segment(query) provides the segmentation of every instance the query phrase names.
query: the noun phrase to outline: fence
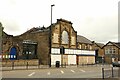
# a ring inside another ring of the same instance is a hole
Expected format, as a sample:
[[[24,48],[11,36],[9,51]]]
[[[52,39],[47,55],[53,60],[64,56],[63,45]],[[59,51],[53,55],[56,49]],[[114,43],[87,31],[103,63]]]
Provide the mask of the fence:
[[[47,64],[45,65],[40,64],[39,61],[40,60],[6,60],[8,61],[3,61],[2,64],[2,70],[9,70],[22,69],[34,69],[45,68],[49,68],[49,66]]]
[[[102,77],[103,79],[108,78],[116,78],[120,77],[120,67],[113,67],[109,68],[102,68]]]
[[[19,70],[23,69],[27,69],[25,70],[30,69],[34,69],[45,68],[49,68],[49,65],[47,63],[43,65],[44,64],[40,64],[39,60],[35,59],[37,60],[8,60],[4,61],[6,60],[2,61],[2,69],[3,71],[8,70],[18,70],[21,69]],[[66,64],[59,64],[61,63],[57,64],[55,62],[55,65],[50,66],[53,68],[57,67],[66,68],[67,66],[71,67],[69,66],[77,66],[75,65],[71,65],[73,64],[69,65],[65,63]]]

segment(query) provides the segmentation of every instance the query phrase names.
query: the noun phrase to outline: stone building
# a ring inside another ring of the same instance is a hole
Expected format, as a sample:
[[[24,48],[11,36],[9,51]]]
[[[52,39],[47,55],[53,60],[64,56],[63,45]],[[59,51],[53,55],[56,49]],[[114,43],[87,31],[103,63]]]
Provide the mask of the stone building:
[[[74,65],[79,64],[94,64],[95,62],[95,52],[92,48],[92,44],[91,41],[84,37],[80,37],[80,35],[77,35],[77,31],[75,31],[73,27],[71,22],[63,19],[58,19],[56,24],[55,22],[53,29],[52,27],[52,45],[51,60],[51,64],[54,65],[55,65],[55,61],[60,61],[60,64]],[[65,49],[65,53],[63,54],[60,53],[60,48],[62,45]],[[79,47],[82,43],[82,49]],[[87,48],[83,46],[87,45]]]
[[[77,35],[77,31],[75,31],[73,27],[71,22],[63,19],[57,19],[57,22],[46,28],[47,27],[35,27],[18,36],[14,36],[4,33],[3,38],[3,52],[2,57],[5,59],[15,60],[16,59],[39,59],[41,65],[42,64],[48,64],[55,65],[56,61],[59,61],[60,63],[60,65],[66,64],[67,65],[86,64],[95,64],[95,51],[93,45],[93,44],[91,41],[84,37],[79,35]],[[61,53],[61,48],[65,49],[63,53]],[[50,26],[51,28],[51,36],[50,33]],[[50,41],[51,43],[51,48],[50,45]],[[8,52],[5,52],[6,51]]]
[[[47,63],[48,61],[49,45],[49,31],[48,29],[44,27],[40,28],[35,28],[35,27],[18,36],[15,36],[9,35],[4,32],[3,33],[2,49],[3,60],[9,59],[11,60],[15,59],[13,60],[20,59],[18,60],[23,59],[40,59],[42,65],[43,64],[49,64]]]
[[[93,49],[93,45],[92,41],[91,41],[83,36],[79,35],[77,35],[77,39],[78,47],[79,49],[88,50],[95,50]]]
[[[103,46],[103,48],[105,55],[105,62],[107,63],[111,63],[115,61],[120,61],[120,42],[113,42],[109,41],[106,45]]]
[[[80,35],[77,35],[77,48],[84,51],[93,51],[94,50],[94,46],[92,42],[93,41],[91,41],[85,37]],[[92,61],[94,60],[95,62],[95,56],[90,54],[85,55],[87,54],[83,54],[81,55],[77,55],[78,63],[79,64],[91,64]],[[83,52],[82,51],[82,53],[83,53]],[[91,61],[91,62],[90,62],[90,61]]]
[[[4,30],[3,25],[2,27],[2,23],[0,23],[1,33],[0,32],[1,36],[1,41],[2,45],[1,48],[0,46],[1,50],[0,54],[2,53],[3,54],[4,52],[3,59],[7,57],[6,56],[4,56],[9,54],[9,50],[12,45],[12,40],[13,36],[11,35],[6,34],[3,30]],[[1,57],[3,56],[0,55],[0,56]]]
[[[103,48],[104,44],[100,43],[96,43],[95,41],[91,42],[93,43],[93,47],[96,52],[96,63],[102,63],[104,60],[103,61],[104,57],[104,52]]]

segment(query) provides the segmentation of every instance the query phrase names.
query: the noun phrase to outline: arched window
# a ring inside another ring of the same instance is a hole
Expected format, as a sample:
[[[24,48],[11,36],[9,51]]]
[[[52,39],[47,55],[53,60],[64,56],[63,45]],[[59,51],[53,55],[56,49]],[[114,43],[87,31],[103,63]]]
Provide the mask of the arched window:
[[[68,44],[68,35],[67,31],[63,31],[62,34],[62,44]]]

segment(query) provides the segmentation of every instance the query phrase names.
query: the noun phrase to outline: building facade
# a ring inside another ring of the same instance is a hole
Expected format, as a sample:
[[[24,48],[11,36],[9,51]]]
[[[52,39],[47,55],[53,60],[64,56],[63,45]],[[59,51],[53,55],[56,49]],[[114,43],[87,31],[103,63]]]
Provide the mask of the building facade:
[[[105,57],[103,48],[104,44],[100,43],[96,43],[95,41],[91,42],[93,43],[93,47],[95,51],[96,55],[95,54],[96,58],[95,56],[96,62],[97,63],[103,63],[104,61],[104,55]]]
[[[90,46],[91,49],[90,49],[83,47],[83,49],[79,48],[80,42],[82,43],[82,39],[81,41],[78,35],[77,36],[77,31],[75,31],[73,27],[71,22],[63,19],[59,19],[58,18],[57,23],[53,24],[52,31],[52,41],[51,56],[51,64],[54,65],[55,65],[56,61],[59,61],[61,65],[71,65],[86,64],[94,64],[95,62],[95,52],[92,48],[92,43],[88,44],[90,43],[85,43],[87,44],[83,43],[84,46],[84,44]],[[61,47],[64,47],[64,53],[61,53],[60,50]],[[85,40],[87,40],[86,37]],[[86,42],[88,41],[83,41]]]
[[[57,22],[47,28],[43,26],[44,27],[35,27],[18,36],[14,36],[3,33],[6,35],[3,35],[3,42],[2,47],[3,45],[2,52],[3,50],[2,55],[3,60],[8,60],[6,59],[13,60],[19,59],[17,60],[26,59],[39,59],[39,63],[42,64],[48,64],[55,65],[56,61],[59,61],[60,63],[60,65],[69,65],[86,64],[95,64],[95,51],[92,42],[86,38],[82,36],[78,35],[77,36],[77,31],[75,31],[73,27],[71,22],[63,19],[57,19]],[[63,50],[65,51],[61,52],[61,48],[65,49]],[[51,36],[50,33],[50,28],[51,26]],[[50,45],[50,41],[51,43],[51,48]]]
[[[119,43],[109,41],[106,45],[103,46],[103,48],[105,55],[105,63],[111,63],[116,61],[120,61],[120,43],[118,42]]]

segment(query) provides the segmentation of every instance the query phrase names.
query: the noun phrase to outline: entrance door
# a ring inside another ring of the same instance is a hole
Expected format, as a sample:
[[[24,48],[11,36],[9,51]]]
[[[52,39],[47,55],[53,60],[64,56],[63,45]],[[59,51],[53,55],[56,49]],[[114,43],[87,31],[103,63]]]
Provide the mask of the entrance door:
[[[76,55],[76,62],[78,66],[79,64],[79,55]]]
[[[95,63],[99,63],[98,58],[98,50],[99,49],[95,50]]]
[[[16,59],[17,49],[14,47],[12,47],[10,51],[10,60],[15,60]]]

